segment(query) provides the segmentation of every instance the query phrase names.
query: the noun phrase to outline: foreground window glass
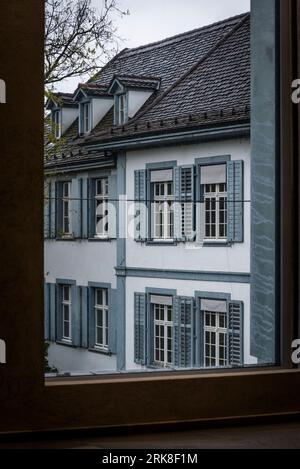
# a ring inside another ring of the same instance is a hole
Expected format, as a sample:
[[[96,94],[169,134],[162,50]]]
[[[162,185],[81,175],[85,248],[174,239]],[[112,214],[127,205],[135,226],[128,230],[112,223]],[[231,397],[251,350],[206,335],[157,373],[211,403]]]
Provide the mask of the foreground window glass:
[[[269,16],[263,30],[269,32],[270,62],[262,64],[259,54],[257,34],[265,15],[258,2],[253,2],[254,28],[250,28],[250,13],[246,13],[145,46],[124,50],[87,84],[78,86],[73,95],[60,94],[61,144],[45,143],[45,175],[48,195],[45,199],[45,340],[50,343],[48,360],[55,374],[100,374],[104,373],[219,369],[276,364],[278,359],[275,269],[276,263],[276,150],[275,17]],[[263,74],[271,107],[260,101],[256,77]],[[257,145],[256,134],[266,132],[266,148]],[[80,136],[81,127],[88,136]],[[52,108],[51,97],[46,106]]]

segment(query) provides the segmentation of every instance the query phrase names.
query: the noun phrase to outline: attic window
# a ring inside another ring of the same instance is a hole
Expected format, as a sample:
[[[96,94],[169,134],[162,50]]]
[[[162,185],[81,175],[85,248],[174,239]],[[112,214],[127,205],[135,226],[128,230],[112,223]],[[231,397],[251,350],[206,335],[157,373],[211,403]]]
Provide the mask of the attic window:
[[[80,133],[83,134],[89,133],[91,130],[91,107],[90,102],[85,102],[80,105]]]
[[[127,117],[127,95],[128,94],[124,93],[116,96],[115,109],[115,124],[118,125],[122,125],[126,123]]]
[[[61,110],[59,109],[52,111],[52,132],[56,139],[59,139],[61,136]]]

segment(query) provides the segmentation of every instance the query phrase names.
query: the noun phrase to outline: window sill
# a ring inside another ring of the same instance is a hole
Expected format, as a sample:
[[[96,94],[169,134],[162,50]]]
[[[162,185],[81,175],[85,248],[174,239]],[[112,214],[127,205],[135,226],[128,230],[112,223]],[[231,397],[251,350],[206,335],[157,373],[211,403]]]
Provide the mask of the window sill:
[[[94,353],[111,357],[114,354],[108,350],[101,349],[96,347],[92,347],[87,349],[89,350],[87,351]]]
[[[96,242],[105,243],[112,242],[113,240],[113,238],[107,237],[90,237],[89,239],[88,237],[88,242]]]
[[[76,238],[72,237],[68,237],[67,236],[63,237],[57,237],[56,236],[55,241],[64,242],[72,242],[76,241]]]
[[[231,243],[228,241],[215,241],[211,240],[211,241],[208,240],[203,242],[203,247],[232,247],[232,243]]]
[[[58,340],[55,342],[57,345],[64,346],[71,348],[79,348],[72,343],[73,342],[68,342],[63,340]]]
[[[175,240],[146,240],[145,243],[148,246],[177,246],[178,242]]]

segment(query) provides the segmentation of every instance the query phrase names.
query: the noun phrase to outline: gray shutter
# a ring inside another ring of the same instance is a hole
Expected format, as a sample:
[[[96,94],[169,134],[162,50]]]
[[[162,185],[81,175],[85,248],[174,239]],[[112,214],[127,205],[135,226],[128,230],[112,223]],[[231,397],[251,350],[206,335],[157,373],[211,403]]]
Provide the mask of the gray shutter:
[[[229,365],[234,366],[242,366],[243,364],[243,303],[239,301],[229,301],[228,336],[228,343]]]
[[[182,204],[182,213],[183,215],[182,220],[182,224],[183,236],[186,241],[194,241],[194,169],[193,165],[188,167],[181,167],[180,184],[180,196]]]
[[[88,293],[88,342],[89,348],[94,348],[95,346],[95,310],[94,306],[95,302],[95,289],[90,287]]]
[[[62,340],[63,336],[63,331],[62,310],[62,303],[61,292],[61,288],[60,284],[55,286],[56,296],[56,303],[55,301],[56,307],[56,312],[55,316],[56,326],[56,336],[55,340],[59,341]]]
[[[72,184],[71,217],[71,224],[74,238],[77,239],[82,237],[81,230],[81,213],[82,209],[81,206],[82,202],[81,198],[82,194],[81,195],[82,187],[82,179],[78,178],[72,180]]]
[[[80,287],[81,289],[81,346],[84,348],[88,348],[88,295],[88,287]]]
[[[117,209],[117,174],[113,174],[109,176],[108,181],[108,228],[109,238],[112,239],[116,239],[117,235],[116,231]]]
[[[88,236],[91,238],[95,237],[96,229],[95,204],[95,180],[89,178],[88,183]]]
[[[117,307],[116,309],[117,295],[117,291],[115,290],[109,289],[108,292],[108,344],[109,352],[113,354],[117,353],[116,352],[116,335],[117,331],[116,324],[116,315]]]
[[[71,285],[71,293],[72,303],[71,307],[72,333],[72,344],[77,347],[80,347],[81,343],[81,288],[75,285]]]
[[[44,339],[49,341],[50,337],[50,286],[49,284],[45,282],[44,285]]]
[[[193,340],[194,318],[194,299],[187,297],[174,297],[173,310],[174,332],[174,366],[180,368],[193,368]]]
[[[135,211],[135,241],[143,241],[147,239],[147,224],[146,220],[147,212],[147,206],[146,202],[147,194],[146,170],[137,170],[134,174],[134,189]]]
[[[63,187],[61,183],[56,181],[55,186],[55,214],[56,216],[55,221],[56,219],[55,228],[55,235],[56,237],[60,237],[62,236],[63,224],[63,217],[62,202],[63,192],[62,194]]]
[[[50,182],[50,194],[49,207],[50,211],[49,226],[50,238],[55,238],[56,236],[56,183],[52,182]]]
[[[87,178],[83,178],[81,183],[82,189],[81,188],[82,198],[82,218],[81,222],[82,230],[82,238],[87,240],[88,236],[88,228],[89,224],[88,217],[88,210],[89,204],[88,200],[89,194],[88,184],[89,182]]]
[[[183,241],[182,230],[182,216],[181,193],[181,168],[179,167],[175,167],[174,170],[174,207],[173,205],[174,213],[174,239],[178,241]]]
[[[135,363],[143,365],[147,364],[146,363],[146,302],[146,294],[142,293],[135,293],[134,298],[134,355]]]
[[[46,239],[50,237],[50,226],[51,206],[51,186],[50,182],[47,182],[46,185],[44,192],[44,238]]]
[[[244,199],[243,180],[243,160],[239,161],[231,161],[227,163],[227,182],[228,204],[228,233],[227,237],[229,242],[235,242],[239,243],[243,242],[243,216],[244,210],[243,203]]]
[[[56,284],[50,283],[48,289],[49,287],[49,305],[50,325],[50,338],[51,342],[56,340]]]

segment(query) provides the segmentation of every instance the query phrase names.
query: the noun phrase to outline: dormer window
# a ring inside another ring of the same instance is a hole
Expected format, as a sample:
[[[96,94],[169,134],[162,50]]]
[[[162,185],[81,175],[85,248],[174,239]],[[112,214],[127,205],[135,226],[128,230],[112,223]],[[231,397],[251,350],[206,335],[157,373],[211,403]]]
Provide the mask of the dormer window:
[[[56,139],[59,139],[61,136],[61,110],[59,109],[52,111],[52,132]]]
[[[91,130],[91,106],[90,102],[85,102],[81,104],[80,105],[80,133],[81,133],[85,134],[90,132]]]
[[[124,93],[116,96],[115,118],[115,124],[118,125],[122,125],[126,123],[127,119],[127,95],[128,94]]]

